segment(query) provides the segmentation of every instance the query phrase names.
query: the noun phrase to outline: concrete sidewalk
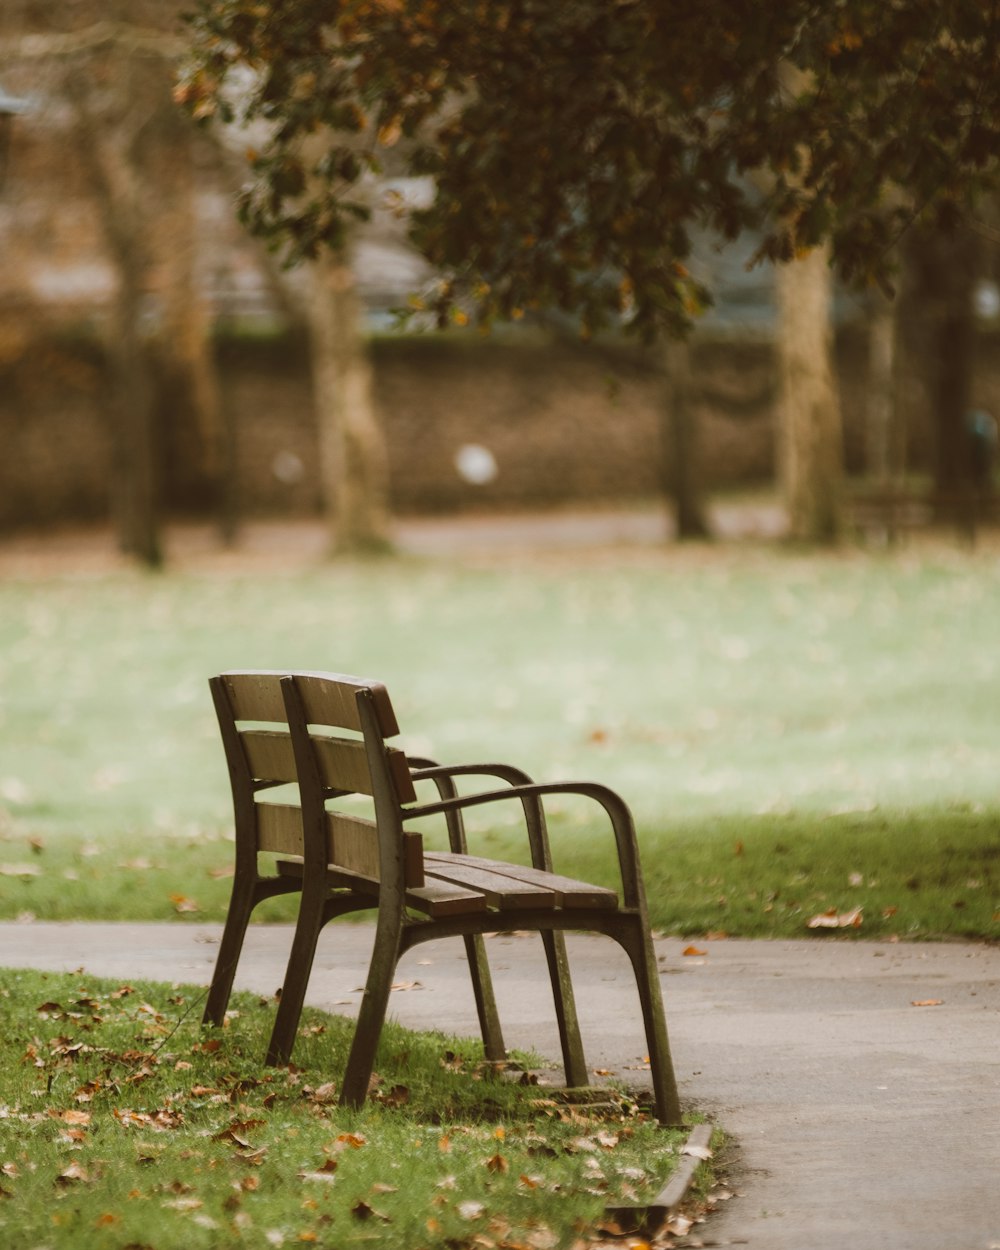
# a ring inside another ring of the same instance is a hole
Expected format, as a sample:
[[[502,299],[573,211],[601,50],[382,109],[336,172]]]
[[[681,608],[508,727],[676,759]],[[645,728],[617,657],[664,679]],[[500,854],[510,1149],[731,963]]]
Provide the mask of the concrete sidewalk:
[[[658,940],[668,1020],[682,1097],[735,1137],[737,1152],[728,1170],[738,1198],[722,1205],[698,1235],[706,1245],[736,1244],[775,1250],[1000,1250],[1000,948],[965,944],[906,945],[819,939],[799,942],[722,941],[698,944],[705,954],[684,955],[685,944],[673,939]],[[218,925],[0,924],[0,964],[54,970],[84,968],[95,975],[207,983],[214,960]],[[643,1042],[634,987],[624,956],[606,938],[572,937],[569,946],[589,1062],[641,1082]],[[461,945],[458,941],[424,945],[403,960],[390,1011],[406,1025],[474,1034],[477,1023]],[[559,1055],[541,947],[536,937],[502,936],[488,940],[507,1043]],[[352,1012],[358,1001],[373,930],[366,925],[336,925],[322,936],[309,1001],[337,1011]],[[269,995],[280,984],[291,931],[281,926],[251,928],[238,985]]]

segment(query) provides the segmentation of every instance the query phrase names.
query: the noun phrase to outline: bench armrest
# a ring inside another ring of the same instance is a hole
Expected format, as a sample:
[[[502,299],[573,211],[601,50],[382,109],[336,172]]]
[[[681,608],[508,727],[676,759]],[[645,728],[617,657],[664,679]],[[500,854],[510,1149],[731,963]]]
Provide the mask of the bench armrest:
[[[604,809],[610,820],[615,837],[625,906],[645,908],[639,865],[638,848],[633,818],[625,801],[609,787],[593,782],[555,782],[512,785],[510,789],[479,792],[469,795],[445,798],[437,802],[403,809],[403,821],[438,814],[461,812],[468,808],[517,798],[523,804],[530,826],[532,809],[542,810],[543,796],[578,795],[595,801]],[[552,867],[546,837],[544,836],[547,863],[533,865],[551,871]]]
[[[439,765],[433,760],[410,758],[411,777],[414,782],[425,780],[434,782],[442,801],[461,799],[453,779],[459,776],[477,776],[500,779],[512,787],[530,786],[533,781],[529,774],[514,766],[495,762],[448,765]],[[525,795],[522,802],[533,866],[546,871],[551,871],[551,857],[543,808],[539,798]],[[469,853],[461,804],[443,810],[447,825],[451,852],[463,854]]]

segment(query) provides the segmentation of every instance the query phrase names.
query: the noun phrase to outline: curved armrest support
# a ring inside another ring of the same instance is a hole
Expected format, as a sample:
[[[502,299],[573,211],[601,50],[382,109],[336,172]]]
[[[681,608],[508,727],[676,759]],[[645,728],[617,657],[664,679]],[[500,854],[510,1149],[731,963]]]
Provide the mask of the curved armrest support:
[[[595,801],[604,809],[610,820],[615,837],[625,905],[632,907],[645,907],[639,870],[638,847],[633,818],[625,801],[614,791],[600,783],[586,782],[562,782],[558,783],[533,783],[516,785],[507,790],[496,790],[443,799],[439,802],[406,808],[402,813],[404,821],[424,816],[460,811],[473,807],[516,798],[524,804],[526,815],[531,805],[541,809],[541,798],[551,795],[578,795]],[[551,860],[547,855],[548,863],[534,865],[551,871]]]
[[[441,765],[428,759],[419,759],[410,757],[411,775],[414,781],[423,780],[436,780],[443,777],[472,776],[491,776],[507,782],[511,785],[529,785],[533,783],[533,778],[518,767],[503,763],[492,762],[480,763],[466,763],[455,765]]]
[[[425,780],[434,782],[443,801],[461,799],[453,780],[460,776],[479,776],[496,778],[513,787],[524,787],[533,784],[531,776],[516,766],[495,762],[448,765],[440,765],[429,759],[410,758],[411,777],[414,782]],[[551,872],[552,863],[543,807],[538,797],[526,794],[521,798],[533,867]],[[468,849],[461,804],[444,811],[449,834],[449,846],[453,853],[467,853]]]

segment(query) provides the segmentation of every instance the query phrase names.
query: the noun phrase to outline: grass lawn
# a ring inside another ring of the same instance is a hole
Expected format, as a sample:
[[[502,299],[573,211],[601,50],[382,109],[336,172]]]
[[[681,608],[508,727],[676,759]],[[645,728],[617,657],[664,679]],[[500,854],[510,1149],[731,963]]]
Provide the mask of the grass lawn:
[[[215,575],[188,568],[159,577],[133,572],[6,579],[0,586],[0,917],[222,919],[229,890],[228,786],[205,679],[225,667],[296,667],[370,673],[388,682],[409,749],[447,759],[509,758],[544,778],[593,777],[620,789],[636,813],[654,925],[676,933],[805,936],[815,914],[861,912],[860,935],[1000,937],[1000,734],[995,711],[1000,687],[1000,552],[986,540],[973,553],[948,543],[913,542],[898,552],[846,551],[815,556],[764,546],[589,552],[487,561],[398,559]],[[611,882],[611,839],[584,811],[566,803],[551,812],[557,869]],[[521,854],[519,831],[505,824],[475,830],[484,853]]]
[[[604,1110],[570,1107],[539,1086],[514,1084],[482,1064],[478,1044],[386,1026],[377,1058],[377,1092],[361,1112],[341,1112],[329,1076],[343,1069],[351,1026],[345,1019],[307,1010],[294,1066],[276,1071],[260,1065],[275,1005],[237,994],[225,1029],[200,1029],[200,991],[190,987],[104,981],[90,977],[0,970],[0,1243],[8,1250],[122,1250],[216,1250],[217,1246],[374,1246],[393,1250],[584,1249],[598,1240],[605,1205],[650,1201],[677,1163],[686,1132],[660,1129],[623,1096],[606,1102]]]

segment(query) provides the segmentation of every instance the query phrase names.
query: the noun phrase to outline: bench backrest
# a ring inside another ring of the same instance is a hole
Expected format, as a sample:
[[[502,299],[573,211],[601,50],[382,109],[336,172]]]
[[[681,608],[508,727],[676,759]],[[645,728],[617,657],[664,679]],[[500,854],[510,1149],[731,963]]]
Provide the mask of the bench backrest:
[[[332,867],[377,886],[385,874],[385,832],[380,836],[377,821],[337,807],[336,800],[356,795],[373,797],[383,826],[399,805],[416,799],[405,754],[384,741],[400,732],[387,691],[379,681],[333,674],[244,671],[222,673],[210,682],[227,759],[234,802],[238,860],[268,853],[303,861],[309,871]],[[396,820],[394,858],[399,857],[403,885],[423,885],[422,846],[419,834],[404,832]],[[291,801],[275,802],[257,797],[266,790],[294,784]]]

